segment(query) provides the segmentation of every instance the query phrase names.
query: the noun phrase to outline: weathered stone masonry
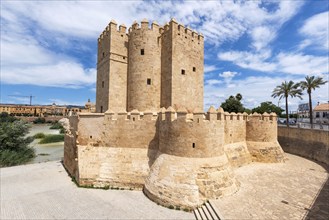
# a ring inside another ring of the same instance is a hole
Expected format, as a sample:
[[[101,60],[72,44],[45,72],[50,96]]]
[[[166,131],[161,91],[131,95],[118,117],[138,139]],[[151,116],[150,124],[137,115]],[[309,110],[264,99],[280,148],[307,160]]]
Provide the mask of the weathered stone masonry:
[[[235,193],[240,187],[234,176],[234,168],[253,162],[283,162],[283,152],[277,141],[277,123],[275,114],[238,114],[225,112],[221,109],[209,108],[207,114],[200,110],[203,106],[203,37],[195,32],[178,24],[173,20],[163,28],[154,23],[150,30],[147,21],[143,21],[140,28],[136,22],[126,35],[123,24],[117,31],[115,22],[111,22],[99,39],[97,89],[97,113],[84,113],[70,117],[70,128],[65,137],[64,165],[79,184],[97,187],[116,187],[128,189],[142,189],[150,199],[162,205],[192,208],[201,205],[204,201]]]

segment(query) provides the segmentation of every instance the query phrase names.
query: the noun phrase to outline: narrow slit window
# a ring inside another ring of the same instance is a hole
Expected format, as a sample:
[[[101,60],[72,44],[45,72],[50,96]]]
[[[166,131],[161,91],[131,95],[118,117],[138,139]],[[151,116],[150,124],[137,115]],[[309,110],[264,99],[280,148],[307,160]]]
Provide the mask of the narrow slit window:
[[[192,148],[195,148],[195,143],[192,143]]]
[[[182,76],[183,75],[185,75],[185,70],[183,68],[181,71]]]
[[[144,49],[141,49],[141,55],[144,55]]]
[[[101,106],[100,111],[100,113],[103,113],[103,106]]]
[[[105,84],[103,80],[102,82],[102,88],[104,88],[104,84]]]
[[[193,72],[196,72],[196,67],[193,67]]]
[[[149,78],[147,78],[147,85],[151,85],[151,79]]]
[[[103,59],[105,56],[105,52],[102,53]]]

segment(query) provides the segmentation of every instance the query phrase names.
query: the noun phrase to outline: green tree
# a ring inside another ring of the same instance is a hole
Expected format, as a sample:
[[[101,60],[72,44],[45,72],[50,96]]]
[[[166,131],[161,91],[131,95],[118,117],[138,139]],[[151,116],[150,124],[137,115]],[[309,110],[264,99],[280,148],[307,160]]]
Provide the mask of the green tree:
[[[300,85],[302,89],[307,91],[309,98],[309,112],[311,127],[313,127],[313,116],[312,103],[312,99],[311,94],[312,90],[316,90],[315,89],[320,87],[320,85],[323,85],[328,82],[323,80],[323,79],[324,78],[312,76],[306,76],[304,81],[302,81],[301,80]]]
[[[34,149],[27,146],[33,141],[33,137],[26,137],[27,133],[28,135],[29,126],[27,123],[20,120],[17,120],[7,114],[1,113],[0,116],[0,167],[18,165],[27,162],[34,157],[35,157],[35,153]]]
[[[281,115],[284,110],[281,108],[277,106],[271,102],[269,101],[265,101],[267,102],[263,102],[257,107],[252,109],[252,113],[256,112],[262,114],[266,112],[269,113],[273,112],[277,114],[279,116]]]
[[[302,96],[302,89],[298,87],[301,85],[299,83],[295,83],[292,81],[286,82],[288,81],[284,81],[281,85],[278,86],[273,90],[272,95],[273,98],[279,97],[279,99],[285,98],[285,103],[286,121],[287,127],[289,127],[289,119],[288,114],[289,116],[288,109],[288,98],[289,96],[293,97],[297,97],[301,99],[302,99],[301,94]]]
[[[243,106],[242,102],[241,104],[242,95],[239,93],[234,97],[235,96],[231,96],[222,103],[221,106],[222,107],[224,111],[229,112],[233,112],[237,113],[239,112],[243,113],[245,109]]]

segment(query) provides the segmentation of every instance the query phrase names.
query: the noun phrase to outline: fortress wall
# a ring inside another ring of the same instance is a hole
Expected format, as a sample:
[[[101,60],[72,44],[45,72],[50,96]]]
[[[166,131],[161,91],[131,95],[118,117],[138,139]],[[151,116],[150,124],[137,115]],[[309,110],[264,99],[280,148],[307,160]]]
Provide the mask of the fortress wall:
[[[245,141],[246,139],[246,118],[244,115],[240,114],[233,113],[229,114],[230,113],[225,113],[225,144],[229,144],[238,142]]]
[[[124,112],[117,115],[113,113],[105,113],[105,118],[104,122],[105,124],[103,137],[102,139],[104,147],[121,148],[134,148],[153,149],[157,150],[158,148],[157,119],[153,117],[153,112],[146,112],[143,114],[143,118],[141,118],[141,114],[135,110],[128,115]]]
[[[254,113],[248,117],[247,126],[247,131],[246,136],[248,149],[252,157],[252,161],[265,162],[284,162],[284,156],[283,151],[279,144],[277,140],[277,116],[273,113],[270,115],[266,113],[262,115],[258,114],[259,113]]]
[[[77,177],[78,175],[78,170],[77,153],[77,149],[76,142],[78,127],[78,116],[70,116],[69,119],[69,128],[71,128],[67,132],[64,137],[64,157],[63,162],[66,169],[69,173],[72,176]]]
[[[298,155],[307,158],[322,162],[329,165],[329,132],[324,130],[306,129],[297,128],[291,127],[283,127],[279,126],[278,129],[278,140],[284,151],[290,153]]]
[[[134,23],[131,29],[129,29],[129,58],[128,81],[128,111],[132,111],[134,109],[138,109],[139,111],[152,110],[158,110],[160,107],[161,74],[161,47],[159,27],[156,23],[153,23],[151,30],[148,26],[149,24],[147,20],[143,20],[140,28],[138,23]]]
[[[104,130],[103,119],[104,121],[104,113],[80,113],[78,117],[78,134],[77,141],[78,145],[88,145],[88,144],[92,145],[97,146],[101,143],[102,137],[102,133]]]
[[[224,150],[232,167],[239,167],[247,164],[251,162],[251,156],[248,150],[246,142],[246,129],[247,113],[243,114],[239,113],[240,114],[232,113],[230,114],[226,112],[222,113],[225,120],[225,143]]]
[[[202,118],[191,120],[186,119],[187,111],[178,112],[176,113],[173,108],[169,107],[165,114],[165,120],[160,120],[159,143],[159,149],[161,153],[184,157],[203,158],[215,156],[220,156],[224,154],[224,122],[217,119],[216,112],[214,118],[210,118],[210,120],[204,120]]]
[[[78,146],[79,169],[80,173],[79,180],[79,184],[85,186],[87,185],[95,187],[107,187],[131,189],[142,189],[145,182],[145,179],[149,172],[150,162],[149,156],[152,156],[156,154],[155,150],[144,149],[140,148],[121,148],[85,146]]]
[[[104,114],[79,114],[79,130],[77,150],[77,156],[79,163],[79,172],[78,181],[80,185],[90,185],[96,187],[113,187],[141,189],[144,183],[145,178],[149,172],[149,168],[152,164],[155,158],[158,148],[157,121],[152,112],[145,112],[142,119],[140,113],[136,111],[128,113],[124,112],[114,113],[109,110]]]

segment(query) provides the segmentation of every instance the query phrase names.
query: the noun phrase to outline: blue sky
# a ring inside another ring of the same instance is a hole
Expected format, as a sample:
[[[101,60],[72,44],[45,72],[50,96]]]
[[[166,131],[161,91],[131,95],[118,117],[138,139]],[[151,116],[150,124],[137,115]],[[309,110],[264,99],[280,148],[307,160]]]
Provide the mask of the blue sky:
[[[285,80],[301,81],[308,75],[316,75],[328,80],[329,22],[329,0],[303,1],[230,1],[223,1],[108,1],[1,1],[1,74],[0,103],[12,103],[29,104],[29,98],[10,96],[11,95],[24,96],[34,95],[33,104],[70,104],[83,105],[89,97],[94,103],[96,94],[95,90],[97,45],[97,38],[112,18],[119,24],[124,24],[129,27],[136,19],[139,23],[143,18],[165,25],[171,18],[205,35],[205,92],[204,96],[205,110],[211,105],[218,107],[228,96],[241,93],[243,97],[242,101],[246,108],[254,108],[264,101],[270,101],[284,108],[284,99],[278,103],[278,99],[271,98],[271,93],[275,87]],[[313,101],[323,103],[329,101],[328,83],[313,92]],[[305,94],[303,100],[289,98],[290,110],[296,110],[298,104],[308,102]]]

